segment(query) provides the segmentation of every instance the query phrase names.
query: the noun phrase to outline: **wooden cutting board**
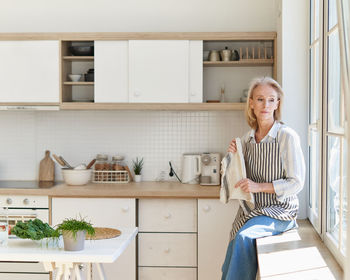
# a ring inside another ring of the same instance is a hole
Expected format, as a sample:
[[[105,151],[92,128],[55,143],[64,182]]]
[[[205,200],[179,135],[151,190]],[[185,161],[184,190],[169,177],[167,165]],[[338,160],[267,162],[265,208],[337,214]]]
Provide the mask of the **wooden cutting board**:
[[[55,178],[55,165],[53,161],[50,156],[50,151],[47,150],[45,153],[45,157],[40,161],[39,172],[39,181],[48,181],[53,182]]]

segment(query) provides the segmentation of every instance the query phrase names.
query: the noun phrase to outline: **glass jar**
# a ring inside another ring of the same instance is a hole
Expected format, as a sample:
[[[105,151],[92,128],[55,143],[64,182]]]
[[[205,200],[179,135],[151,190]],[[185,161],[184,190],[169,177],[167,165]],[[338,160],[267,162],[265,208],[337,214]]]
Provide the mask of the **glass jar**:
[[[94,169],[99,172],[95,172],[95,181],[108,181],[108,172],[105,172],[110,170],[110,165],[108,162],[108,155],[102,154],[98,154],[96,157],[96,162],[94,168]]]
[[[121,170],[125,170],[125,168],[124,157],[122,156],[113,156],[112,159],[112,165],[111,163],[112,170],[116,170],[117,171]]]
[[[127,178],[124,177],[126,176],[124,171],[125,169],[124,157],[122,156],[113,156],[112,158],[112,162],[111,166],[113,171],[115,171],[113,176],[114,181],[123,181]]]

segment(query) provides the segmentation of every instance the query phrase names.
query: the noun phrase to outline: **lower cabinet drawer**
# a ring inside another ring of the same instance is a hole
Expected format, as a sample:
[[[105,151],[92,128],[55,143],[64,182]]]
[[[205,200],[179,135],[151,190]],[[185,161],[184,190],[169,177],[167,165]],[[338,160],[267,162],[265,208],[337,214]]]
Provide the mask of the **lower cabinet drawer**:
[[[139,280],[180,280],[178,279],[185,280],[196,280],[197,278],[197,269],[195,268],[176,268],[146,267],[140,267],[138,268],[139,274]]]
[[[138,239],[139,245],[139,266],[178,266],[197,267],[197,235],[194,233],[139,233]]]

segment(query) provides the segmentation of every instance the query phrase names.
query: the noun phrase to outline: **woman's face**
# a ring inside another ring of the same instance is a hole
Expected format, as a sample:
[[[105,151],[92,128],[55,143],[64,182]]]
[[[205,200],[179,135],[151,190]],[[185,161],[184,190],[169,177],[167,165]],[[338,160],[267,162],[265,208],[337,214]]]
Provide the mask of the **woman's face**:
[[[274,111],[279,107],[278,93],[269,85],[260,85],[255,88],[249,101],[250,108],[251,108],[256,116],[258,121],[274,120]]]

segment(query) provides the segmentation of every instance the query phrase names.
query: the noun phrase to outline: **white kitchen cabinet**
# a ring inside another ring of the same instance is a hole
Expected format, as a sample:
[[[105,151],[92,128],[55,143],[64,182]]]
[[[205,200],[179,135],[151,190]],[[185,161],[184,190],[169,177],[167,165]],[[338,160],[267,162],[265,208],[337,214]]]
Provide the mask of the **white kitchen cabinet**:
[[[94,41],[94,49],[95,57],[94,55],[95,71],[95,87],[94,91],[95,103],[129,102],[128,91],[128,41],[120,41]]]
[[[119,229],[125,227],[136,227],[135,199],[107,198],[52,198],[52,224],[55,225],[61,222],[66,218],[75,218],[80,216],[85,218],[90,221],[94,226],[101,227],[110,227]],[[134,241],[116,261],[114,264],[104,264],[105,271],[108,279],[113,279],[119,274],[123,280],[136,280],[136,241]],[[99,279],[93,268],[93,280]]]
[[[20,103],[59,103],[59,44],[58,40],[46,41],[37,40],[33,41],[20,41],[0,41],[0,102],[5,103],[9,103],[13,102]]]
[[[190,40],[189,43],[189,52],[190,50],[189,59],[189,103],[203,103],[203,61],[202,63],[203,57],[203,41],[197,40]]]
[[[139,280],[158,279],[174,279],[197,280],[197,199],[139,199],[138,209],[139,227],[138,250],[138,272]]]
[[[197,269],[195,268],[181,268],[159,267],[139,267],[139,278],[143,280],[180,280],[178,279],[185,280],[190,280],[197,279]]]
[[[198,279],[203,280],[221,279],[221,268],[226,254],[226,250],[229,242],[229,235],[232,228],[232,224],[238,209],[238,201],[231,201],[227,204],[223,204],[217,199],[198,199]]]
[[[129,102],[160,103],[187,103],[189,100],[189,40],[129,40]]]

